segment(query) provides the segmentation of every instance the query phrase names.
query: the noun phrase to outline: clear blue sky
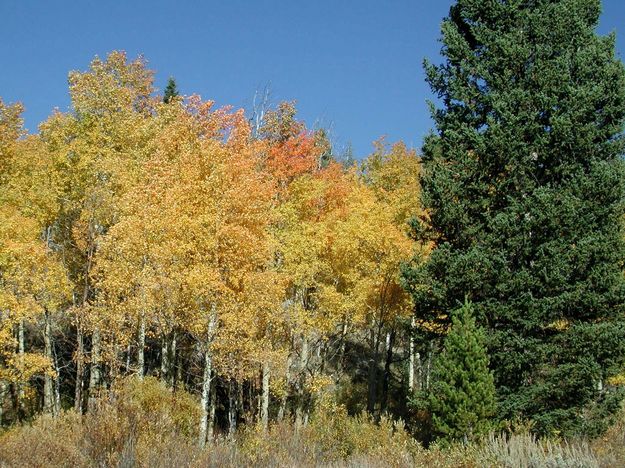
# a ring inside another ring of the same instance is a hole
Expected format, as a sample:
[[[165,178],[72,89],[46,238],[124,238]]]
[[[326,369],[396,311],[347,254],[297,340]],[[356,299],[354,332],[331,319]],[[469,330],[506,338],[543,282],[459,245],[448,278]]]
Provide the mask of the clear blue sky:
[[[69,102],[66,77],[69,70],[85,70],[93,57],[117,49],[125,50],[131,58],[142,53],[156,72],[156,84],[162,91],[169,75],[175,76],[182,94],[197,93],[220,104],[248,107],[255,90],[270,82],[274,101],[296,99],[301,117],[311,126],[316,123],[330,127],[338,148],[351,141],[357,156],[367,155],[374,139],[385,134],[391,142],[400,139],[417,148],[431,125],[425,101],[431,95],[424,81],[421,64],[424,57],[438,60],[440,21],[448,12],[452,0],[352,1],[337,0],[295,1],[212,0],[208,1],[68,1],[0,0],[0,96],[6,102],[21,101],[26,107],[26,127],[32,132],[54,107],[67,110]],[[625,2],[621,0],[605,0],[600,32],[617,31],[619,54],[625,50]]]

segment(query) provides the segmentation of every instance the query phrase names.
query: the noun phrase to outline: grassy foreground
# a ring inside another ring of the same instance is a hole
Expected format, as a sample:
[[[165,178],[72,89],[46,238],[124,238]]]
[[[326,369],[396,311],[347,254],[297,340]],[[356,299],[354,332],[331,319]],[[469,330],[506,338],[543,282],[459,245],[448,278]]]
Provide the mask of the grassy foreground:
[[[602,438],[591,442],[551,440],[538,440],[524,432],[491,436],[478,444],[466,446],[422,448],[401,424],[382,419],[377,425],[366,416],[350,417],[343,408],[330,403],[321,405],[306,426],[298,428],[288,421],[275,424],[265,431],[258,427],[244,427],[234,437],[218,436],[202,450],[197,445],[195,428],[199,410],[196,400],[185,392],[172,393],[154,379],[149,378],[142,382],[129,380],[102,399],[90,413],[83,417],[69,410],[56,419],[44,416],[30,423],[9,429],[0,436],[0,467],[70,466],[75,467],[110,466],[129,467],[256,466],[289,467],[317,466],[390,467],[467,467],[490,466],[524,467],[618,467],[625,458],[625,417]]]

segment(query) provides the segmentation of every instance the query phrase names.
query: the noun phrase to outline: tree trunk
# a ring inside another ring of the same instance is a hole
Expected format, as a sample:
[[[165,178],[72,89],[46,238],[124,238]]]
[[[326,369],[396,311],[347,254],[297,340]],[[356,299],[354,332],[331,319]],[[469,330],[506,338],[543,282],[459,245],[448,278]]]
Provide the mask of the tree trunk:
[[[277,419],[282,422],[286,413],[286,410],[291,381],[290,372],[292,357],[290,353],[287,358],[285,375],[286,387],[284,393],[281,398]]]
[[[424,381],[423,390],[428,390],[430,386],[430,380],[432,367],[433,349],[433,344],[431,340],[428,345],[425,368],[424,371]]]
[[[380,331],[377,334],[373,326],[370,330],[370,352],[368,370],[368,384],[367,407],[367,411],[372,415],[375,411],[377,400],[377,375],[379,356],[379,339]]]
[[[237,421],[236,418],[236,393],[235,383],[231,378],[229,382],[228,395],[228,436],[233,437],[236,430]]]
[[[201,402],[201,414],[199,438],[199,446],[204,447],[206,442],[207,430],[210,409],[208,408],[212,375],[212,359],[210,346],[207,342],[207,344],[204,356],[204,363],[205,361],[202,385]]]
[[[268,428],[269,409],[269,396],[270,374],[270,370],[269,366],[267,362],[264,362],[262,370],[262,393],[261,416],[261,423],[264,431]]]
[[[110,363],[108,375],[108,379],[101,376],[101,387],[107,389],[107,383],[112,383],[116,381],[121,372],[121,356],[124,355],[120,351],[119,343],[116,342],[113,346],[112,359]],[[99,371],[102,373],[102,370]]]
[[[4,408],[5,400],[8,388],[8,385],[6,381],[2,380],[0,380],[0,427],[2,426],[3,420]]]
[[[408,384],[409,394],[412,395],[414,391],[415,357],[415,349],[414,336],[415,320],[414,315],[411,319],[411,323],[409,333],[409,353],[408,376]]]
[[[137,366],[138,370],[137,371],[138,378],[141,380],[143,379],[145,370],[145,316],[143,311],[140,316],[139,328],[138,333],[138,343]]]
[[[92,411],[95,407],[98,394],[98,388],[100,384],[101,377],[100,372],[100,332],[98,328],[93,331],[92,339],[91,356],[90,375],[88,393],[89,394],[88,401],[88,411]]]
[[[304,423],[304,417],[306,402],[306,375],[308,360],[308,341],[306,336],[302,336],[302,346],[299,367],[298,389],[297,395],[296,418],[296,427],[301,427]]]
[[[243,383],[240,384],[236,381],[237,397],[235,407],[235,413],[238,417],[242,417],[244,424],[248,422],[246,419],[246,414],[244,404],[244,398]],[[249,407],[250,413],[253,409],[253,405]]]
[[[216,384],[213,378],[212,387],[210,393],[210,404],[208,414],[208,419],[207,436],[208,440],[212,440],[214,436],[215,413],[216,411]]]
[[[169,369],[170,365],[169,362],[169,346],[168,339],[167,335],[163,335],[161,339],[161,381],[166,384],[168,383]]]
[[[76,371],[75,394],[74,406],[75,410],[78,414],[82,414],[83,400],[84,374],[84,337],[80,323],[77,327],[77,340],[76,363]]]
[[[130,373],[131,353],[131,347],[130,342],[127,346],[126,353],[126,362],[125,364],[126,374],[128,374]]]
[[[75,392],[75,409],[81,415],[83,411],[84,389],[85,370],[84,353],[84,332],[82,328],[83,324],[82,322],[84,311],[89,299],[91,290],[89,281],[95,245],[90,241],[88,248],[84,274],[84,281],[82,297],[80,305],[80,311],[77,322],[77,362]],[[75,295],[73,302],[76,305]]]
[[[58,360],[55,353],[53,347],[53,351],[55,366],[55,371],[56,377],[54,380],[54,396],[55,414],[58,416],[61,410],[61,391],[60,386],[61,382],[60,375],[60,370],[58,366]]]
[[[327,355],[328,354],[327,350],[327,346],[321,341],[319,341],[317,347],[317,359],[319,372],[322,374],[325,372],[325,368]]]
[[[212,354],[211,345],[213,338],[217,318],[215,306],[212,306],[207,329],[207,338],[204,353],[204,367],[201,398],[201,413],[199,433],[199,443],[200,447],[204,447],[206,442],[208,421],[209,417],[209,400],[213,369],[212,368]]]
[[[54,379],[48,371],[44,376],[44,403],[43,412],[55,416],[57,415],[57,408],[55,394],[55,381],[58,375]],[[46,311],[44,318],[44,351],[45,355],[49,360],[56,373],[56,363],[53,353],[52,342],[51,319],[49,312]]]
[[[418,389],[422,391],[425,387],[424,386],[424,372],[421,354],[420,352],[415,352],[414,358],[417,366],[416,375],[416,380],[418,383]]]
[[[171,346],[169,351],[168,368],[168,378],[167,383],[173,390],[174,384],[174,376],[175,366],[177,351],[177,335],[175,329],[172,333]]]
[[[337,373],[337,379],[341,377],[343,373],[344,367],[344,363],[346,348],[346,339],[348,327],[347,323],[347,319],[345,318],[342,325],[341,331],[341,335],[339,353],[337,368],[338,372]]]
[[[177,348],[176,352],[174,356],[174,369],[172,373],[173,383],[175,389],[181,388],[184,389],[185,385],[183,377],[183,373],[184,357],[182,354],[182,349]]]
[[[386,357],[384,371],[382,394],[380,409],[381,413],[385,412],[387,408],[390,382],[391,374],[391,367],[393,355],[393,349],[395,337],[395,331],[387,332],[386,343]]]
[[[25,354],[24,319],[20,319],[18,326],[18,361],[20,374],[24,374],[25,360]],[[20,376],[20,380],[17,384],[17,400],[16,402],[18,418],[20,421],[25,416],[24,397],[24,384]]]

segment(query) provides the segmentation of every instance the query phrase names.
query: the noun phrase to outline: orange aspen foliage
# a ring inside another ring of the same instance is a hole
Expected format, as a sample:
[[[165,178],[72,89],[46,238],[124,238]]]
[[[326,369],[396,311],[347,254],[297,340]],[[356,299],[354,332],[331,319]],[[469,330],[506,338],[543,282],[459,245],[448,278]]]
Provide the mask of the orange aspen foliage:
[[[273,175],[281,190],[296,177],[306,173],[310,173],[318,169],[320,157],[327,148],[321,144],[316,133],[308,130],[302,122],[296,120],[295,116],[296,112],[293,102],[281,102],[276,110],[269,111],[265,114],[259,134],[260,138],[265,144],[265,156],[264,161],[267,171]]]

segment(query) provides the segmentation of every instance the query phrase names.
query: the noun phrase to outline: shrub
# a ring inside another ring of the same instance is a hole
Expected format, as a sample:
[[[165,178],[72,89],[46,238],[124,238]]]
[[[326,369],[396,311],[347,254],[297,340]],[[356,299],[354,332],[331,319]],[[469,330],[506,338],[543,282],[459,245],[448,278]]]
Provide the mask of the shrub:
[[[173,393],[155,378],[147,378],[142,381],[132,378],[122,381],[95,405],[94,409],[83,417],[69,410],[56,419],[45,416],[38,418],[33,424],[17,427],[4,434],[0,440],[0,460],[3,466],[20,467],[39,466],[189,466],[199,455],[199,451],[191,441],[195,441],[196,427],[199,416],[199,407],[192,396],[184,392]]]
[[[500,466],[507,468],[529,468],[533,467],[558,468],[591,468],[600,466],[600,462],[587,444],[582,442],[571,443],[565,442],[556,442],[548,440],[538,440],[534,435],[527,433],[495,436],[491,435],[484,444],[480,454],[484,464]]]
[[[0,467],[39,467],[44,466],[91,467],[95,466],[180,467],[236,467],[240,466],[277,467],[303,467],[320,466],[343,467],[416,467],[469,468],[486,466],[519,467],[616,467],[625,457],[625,417],[602,438],[591,443],[538,440],[521,426],[507,435],[491,436],[479,443],[471,444],[434,445],[426,450],[409,435],[402,423],[383,418],[377,423],[367,414],[351,418],[344,406],[322,399],[308,426],[296,428],[291,421],[273,423],[266,431],[260,426],[245,426],[232,438],[217,438],[201,450],[197,445],[195,425],[198,415],[198,406],[194,398],[184,392],[173,393],[155,379],[136,380],[130,379],[115,387],[84,417],[69,410],[56,419],[41,417],[31,424],[15,427],[0,436]]]
[[[621,411],[619,417],[614,425],[605,433],[600,437],[594,440],[591,445],[593,451],[601,461],[601,466],[610,467],[617,467],[623,465],[625,458],[625,411]]]
[[[81,417],[72,411],[57,419],[46,416],[39,417],[33,424],[16,427],[0,436],[0,466],[17,467],[41,467],[45,466],[66,467],[84,467],[89,466],[89,457],[82,449],[83,428],[81,424]]]

